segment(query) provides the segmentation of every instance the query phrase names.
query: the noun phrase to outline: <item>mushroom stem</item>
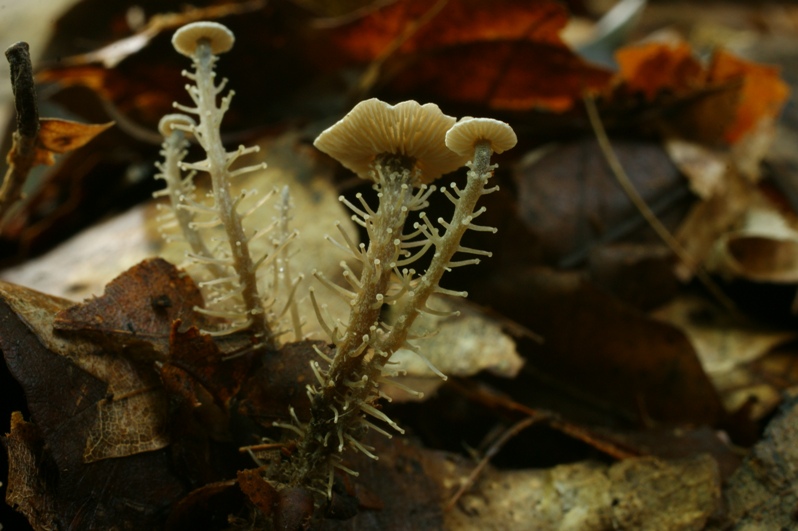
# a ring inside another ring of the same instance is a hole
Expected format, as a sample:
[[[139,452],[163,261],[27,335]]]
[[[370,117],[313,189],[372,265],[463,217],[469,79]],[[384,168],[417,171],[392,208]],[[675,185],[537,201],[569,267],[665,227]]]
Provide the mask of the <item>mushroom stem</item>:
[[[196,138],[207,154],[207,170],[211,178],[215,207],[230,243],[232,265],[238,276],[242,289],[241,294],[247,314],[246,319],[250,321],[248,329],[258,340],[274,348],[274,337],[268,324],[256,281],[256,267],[246,243],[247,238],[230,189],[229,181],[230,177],[228,155],[222,144],[219,126],[224,113],[229,104],[232,93],[222,99],[220,107],[215,103],[220,88],[214,83],[215,74],[213,70],[216,58],[211,51],[210,40],[201,38],[193,56],[196,69],[195,76],[196,90],[189,90],[197,106],[198,123],[196,127]]]
[[[392,284],[391,276],[402,248],[403,229],[409,211],[420,209],[419,196],[414,196],[411,183],[419,181],[411,171],[414,162],[395,156],[377,157],[374,167],[380,204],[377,213],[365,215],[364,220],[370,240],[363,262],[363,269],[358,284],[362,287],[352,299],[349,323],[344,334],[336,343],[336,353],[327,371],[315,368],[320,386],[309,390],[311,401],[311,420],[300,428],[304,435],[298,444],[293,467],[286,481],[289,485],[308,485],[324,466],[340,468],[340,454],[346,444],[370,456],[356,442],[365,430],[377,428],[364,415],[378,418],[400,433],[404,431],[374,405],[379,397],[378,389],[386,363],[397,350],[404,347],[413,348],[407,342],[411,325],[426,307],[427,300],[434,292],[449,292],[438,285],[444,273],[453,266],[452,257],[459,251],[464,251],[459,242],[466,231],[474,227],[470,222],[482,212],[475,212],[477,200],[485,193],[485,185],[496,167],[489,163],[493,152],[489,141],[476,141],[474,148],[473,162],[469,162],[468,182],[464,188],[456,191],[455,212],[442,235],[430,223],[426,232],[435,251],[427,272],[404,286],[408,291],[403,312],[391,326],[385,327],[380,319],[381,304]]]
[[[171,128],[171,132],[165,137],[162,147],[163,162],[156,165],[161,172],[155,177],[165,180],[166,185],[164,189],[155,193],[154,197],[168,196],[170,209],[184,239],[195,255],[209,258],[213,256],[198,231],[192,227],[195,217],[194,212],[183,207],[193,188],[191,173],[184,179],[181,174],[180,165],[185,156],[188,145],[184,131]],[[203,264],[208,268],[215,278],[221,278],[226,276],[225,269],[218,264],[212,263]]]
[[[412,184],[417,178],[413,169],[414,161],[407,157],[390,155],[378,157],[373,164],[380,201],[377,211],[363,220],[369,236],[369,245],[362,262],[363,268],[358,282],[362,287],[352,299],[348,325],[343,335],[336,343],[336,353],[317,392],[311,396],[311,420],[305,427],[306,434],[298,445],[292,476],[288,481],[292,485],[307,484],[308,478],[317,474],[322,464],[329,463],[342,448],[336,441],[357,441],[351,435],[357,432],[364,420],[359,410],[368,407],[389,353],[375,352],[369,348],[379,333],[381,305],[391,285],[391,276],[401,249],[401,238],[407,217],[415,202]],[[336,437],[329,437],[332,431]]]
[[[406,310],[397,319],[390,332],[386,334],[377,349],[393,353],[404,345],[410,328],[419,314],[425,307],[427,299],[436,291],[443,275],[451,266],[452,257],[460,248],[460,242],[475,216],[476,203],[485,192],[485,187],[496,166],[489,164],[493,153],[490,141],[483,140],[475,143],[473,161],[466,163],[470,170],[467,174],[467,184],[460,192],[455,207],[455,212],[444,233],[438,240],[434,241],[435,249],[432,260],[427,270],[420,278],[405,306]]]

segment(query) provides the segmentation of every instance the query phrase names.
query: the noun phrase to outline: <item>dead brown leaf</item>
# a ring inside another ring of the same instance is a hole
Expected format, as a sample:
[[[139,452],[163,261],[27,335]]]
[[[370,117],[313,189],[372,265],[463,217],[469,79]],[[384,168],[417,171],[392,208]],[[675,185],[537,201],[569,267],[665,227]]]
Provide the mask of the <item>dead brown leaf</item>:
[[[53,315],[71,303],[27,289],[0,283],[0,345],[9,371],[25,390],[32,421],[41,433],[45,449],[39,464],[51,462],[53,476],[37,472],[47,483],[47,497],[42,507],[55,507],[59,528],[92,529],[125,526],[132,528],[152,528],[158,520],[158,512],[181,496],[184,487],[168,468],[162,416],[146,417],[149,412],[165,413],[158,393],[146,391],[155,384],[152,374],[141,373],[126,360],[104,352],[82,340],[62,338],[52,332]]]
[[[719,192],[707,200],[695,204],[675,233],[675,236],[693,262],[689,264],[683,262],[677,265],[676,273],[684,282],[693,276],[696,266],[702,264],[711,253],[715,242],[721,235],[727,232],[758,196],[752,184],[730,168],[724,179],[724,185]]]
[[[170,337],[173,321],[180,320],[187,326],[201,323],[193,307],[204,305],[202,296],[192,278],[163,259],[156,258],[144,261],[121,274],[107,285],[102,296],[93,298],[58,313],[54,321],[55,330],[76,333],[117,351],[123,349],[136,350],[138,354],[166,358],[170,349]]]
[[[519,246],[515,238],[506,240],[513,247],[508,251],[517,256],[520,247],[539,247],[543,263],[572,267],[579,264],[587,258],[592,250],[604,244],[616,241],[658,241],[650,232],[641,234],[640,228],[646,228],[646,224],[607,166],[603,156],[594,140],[586,139],[549,147],[536,156],[529,156],[514,169],[514,179],[518,190],[517,213],[530,239],[525,246]],[[675,225],[679,212],[673,207],[688,194],[683,191],[684,180],[663,150],[656,144],[638,141],[614,141],[613,147],[639,193],[666,224]]]
[[[80,148],[89,142],[99,134],[113,126],[114,122],[102,124],[86,124],[67,120],[48,118],[40,119],[39,141],[42,148],[53,153],[62,154]],[[51,159],[47,164],[53,164]]]
[[[270,516],[274,513],[278,500],[278,491],[266,481],[264,479],[260,470],[256,469],[251,469],[238,472],[237,477],[238,486],[251,502],[266,516]]]
[[[58,518],[56,501],[52,496],[51,487],[41,472],[49,463],[42,463],[45,458],[43,451],[44,442],[38,429],[34,424],[24,421],[20,412],[12,412],[10,433],[5,436],[3,441],[7,449],[9,466],[8,475],[8,485],[5,498],[6,503],[24,515],[35,530],[58,530]]]
[[[504,300],[505,314],[530,327],[544,338],[543,344],[529,344],[524,350],[527,365],[515,382],[507,383],[515,399],[523,403],[534,395],[534,370],[545,375],[544,381],[590,405],[643,421],[650,418],[661,421],[714,424],[724,417],[723,407],[686,336],[677,329],[654,320],[596,288],[577,274],[553,272],[542,268],[514,272],[484,288],[490,291],[492,300]]]
[[[560,4],[547,0],[532,5],[522,0],[505,0],[488,4],[472,0],[449,0],[440,6],[426,1],[410,0],[395,3],[374,11],[350,23],[333,29],[329,38],[331,55],[342,62],[365,64],[375,60],[383,63],[375,86],[394,97],[410,97],[474,104],[503,109],[524,110],[543,108],[560,112],[570,109],[585,93],[605,86],[610,78],[610,72],[585,62],[565,45],[558,34],[568,20],[568,13]]]
[[[716,51],[706,66],[696,59],[690,46],[684,42],[672,43],[651,42],[624,47],[616,53],[619,69],[614,90],[625,97],[630,94],[641,94],[647,101],[692,100],[683,108],[680,116],[668,118],[669,124],[676,125],[686,138],[699,138],[709,143],[723,141],[729,144],[737,143],[747,134],[753,132],[761,121],[770,121],[780,112],[790,91],[781,79],[777,68],[746,61],[723,50]]]

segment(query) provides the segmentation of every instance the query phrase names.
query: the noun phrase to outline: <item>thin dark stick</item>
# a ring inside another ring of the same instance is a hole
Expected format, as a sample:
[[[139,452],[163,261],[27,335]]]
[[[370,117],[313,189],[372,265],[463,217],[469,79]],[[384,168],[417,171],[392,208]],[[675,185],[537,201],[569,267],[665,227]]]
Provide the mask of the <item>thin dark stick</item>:
[[[678,258],[684,264],[692,270],[698,279],[721,305],[732,314],[737,314],[739,311],[734,303],[710,277],[699,263],[695,261],[678,241],[674,238],[641,196],[628,176],[614,151],[602,122],[594,100],[590,97],[586,97],[584,101],[589,119],[606,162],[611,170],[617,181],[633,204],[656,233]]]
[[[490,461],[510,439],[534,423],[543,419],[546,416],[530,416],[519,421],[512,426],[499,437],[489,448],[481,460],[458,490],[452,497],[443,510],[449,511],[456,505],[459,500],[473,485],[478,477]]]
[[[24,137],[36,138],[39,131],[39,117],[37,101],[28,44],[24,42],[18,42],[6,49],[5,54],[10,66],[11,78],[17,116],[17,132]]]
[[[10,208],[22,197],[22,189],[28,174],[36,159],[36,150],[40,125],[36,95],[28,44],[24,42],[19,42],[6,49],[5,54],[10,65],[12,89],[14,94],[17,117],[17,130],[13,136],[13,143],[7,159],[9,165],[0,192],[0,226]]]

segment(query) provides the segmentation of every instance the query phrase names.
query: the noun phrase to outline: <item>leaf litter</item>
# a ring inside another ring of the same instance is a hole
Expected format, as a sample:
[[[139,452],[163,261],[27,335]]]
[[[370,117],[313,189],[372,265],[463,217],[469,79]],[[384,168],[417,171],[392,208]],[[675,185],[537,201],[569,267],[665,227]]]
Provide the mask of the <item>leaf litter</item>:
[[[311,230],[344,218],[335,198],[343,181],[318,171],[319,158],[300,145],[308,132],[275,137],[288,129],[284,116],[310,121],[334,116],[353,94],[438,101],[443,106],[472,110],[499,109],[521,131],[520,142],[531,155],[513,171],[496,174],[504,190],[489,199],[505,241],[492,243],[495,258],[460,279],[481,307],[462,307],[460,318],[425,325],[439,334],[426,340],[438,367],[504,397],[490,407],[489,424],[507,426],[508,416],[535,411],[553,427],[585,444],[570,460],[532,470],[516,464],[535,458],[509,444],[489,456],[510,466],[504,469],[485,463],[478,474],[460,450],[469,433],[490,428],[480,423],[463,432],[459,445],[436,444],[430,435],[372,441],[381,460],[357,463],[362,475],[338,484],[322,528],[591,528],[711,529],[756,522],[790,525],[788,448],[795,439],[787,426],[795,377],[789,302],[773,324],[734,291],[743,282],[761,296],[772,284],[790,302],[795,297],[793,223],[761,166],[788,90],[776,69],[717,51],[704,63],[686,42],[637,44],[617,52],[618,71],[586,64],[558,35],[570,16],[559,4],[500,2],[486,20],[478,4],[464,0],[431,4],[407,0],[393,3],[345,2],[321,9],[308,2],[262,8],[244,17],[221,9],[243,39],[267,50],[265,69],[287,68],[265,95],[242,94],[240,111],[229,116],[234,130],[266,138],[269,179],[290,184],[297,204],[297,226],[315,242],[296,263],[308,274],[313,268],[334,271],[340,259]],[[274,420],[287,421],[287,401],[305,416],[304,387],[310,378],[311,343],[298,342],[265,359],[245,355],[220,365],[217,358],[243,348],[238,338],[216,343],[201,335],[194,307],[203,303],[187,274],[160,260],[140,261],[161,251],[151,228],[140,222],[148,206],[129,216],[134,251],[108,255],[120,227],[112,225],[60,250],[62,256],[81,256],[68,270],[54,253],[27,282],[76,299],[100,295],[79,305],[13,285],[2,284],[3,318],[0,339],[8,373],[23,387],[31,418],[14,413],[6,443],[12,472],[6,497],[39,530],[69,522],[80,530],[123,524],[139,528],[187,529],[209,521],[218,529],[235,528],[267,515],[280,522],[301,521],[302,492],[276,496],[254,471],[256,464],[239,448],[256,450]],[[117,31],[100,46],[147,34],[141,48],[103,64],[90,54],[40,73],[40,80],[91,88],[112,109],[124,130],[151,127],[179,89],[177,68],[167,60],[153,63],[166,41],[146,28],[159,26],[155,17],[143,31]],[[618,186],[586,128],[581,98],[592,94],[631,181],[693,260],[679,263],[652,233]],[[698,285],[685,286],[700,267],[708,270],[747,316],[713,307]],[[451,511],[443,507],[472,474],[472,483]],[[463,395],[456,382],[438,390],[442,398]],[[758,444],[759,431],[782,401],[782,408]],[[739,468],[735,445],[754,447]],[[409,378],[426,378],[429,370],[406,365]],[[561,142],[541,157],[532,153],[543,142]],[[86,242],[107,270],[98,276]],[[268,38],[256,25],[283,26]],[[81,505],[95,485],[103,485],[102,494]],[[245,56],[230,69],[243,72],[252,61]],[[171,250],[168,260],[180,264],[182,251]],[[504,378],[473,376],[486,368]],[[73,98],[66,104],[85,111],[86,103]],[[670,307],[648,315],[647,311],[668,301]],[[56,167],[52,177],[75,166]],[[527,124],[557,124],[549,130]]]

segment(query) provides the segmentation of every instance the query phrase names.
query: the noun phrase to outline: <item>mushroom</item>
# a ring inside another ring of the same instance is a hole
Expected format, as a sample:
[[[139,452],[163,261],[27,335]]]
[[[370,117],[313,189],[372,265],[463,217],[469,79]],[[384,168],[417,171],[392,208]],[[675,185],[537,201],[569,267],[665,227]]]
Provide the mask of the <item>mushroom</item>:
[[[227,52],[232,48],[235,38],[233,33],[225,26],[215,22],[203,21],[188,24],[178,29],[174,34],[172,38],[172,43],[175,50],[185,56],[192,57],[195,55],[198,45],[202,41],[206,41],[209,45],[212,56]]]
[[[159,132],[164,138],[168,137],[176,130],[186,132],[192,128],[196,123],[191,117],[180,113],[171,113],[163,116],[159,122],[158,127]]]
[[[489,118],[483,118],[463,117],[447,131],[445,138],[445,144],[450,150],[459,155],[469,157],[474,153],[476,144],[482,141],[488,142],[492,152],[499,154],[515,146],[517,142],[517,136],[511,127],[505,122]]]
[[[465,164],[466,158],[447,149],[444,142],[446,131],[455,124],[455,118],[443,114],[435,103],[422,105],[415,101],[406,101],[393,106],[375,98],[358,103],[346,116],[320,134],[313,144],[364,179],[378,180],[373,171],[375,162],[382,158],[393,155],[403,158],[406,169],[417,169],[420,173],[415,184],[427,184],[444,174],[455,170]]]

